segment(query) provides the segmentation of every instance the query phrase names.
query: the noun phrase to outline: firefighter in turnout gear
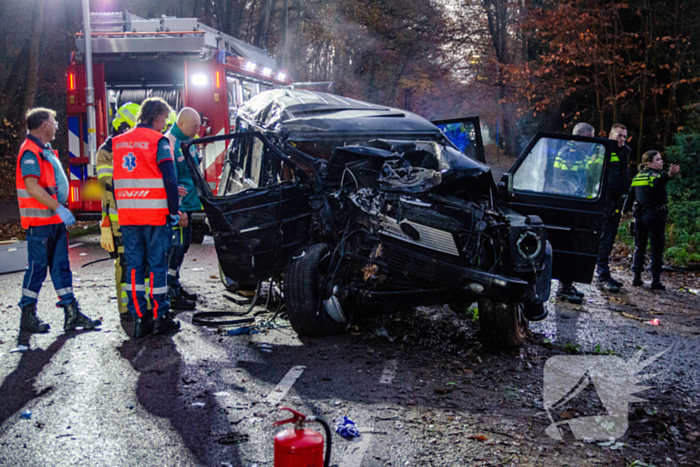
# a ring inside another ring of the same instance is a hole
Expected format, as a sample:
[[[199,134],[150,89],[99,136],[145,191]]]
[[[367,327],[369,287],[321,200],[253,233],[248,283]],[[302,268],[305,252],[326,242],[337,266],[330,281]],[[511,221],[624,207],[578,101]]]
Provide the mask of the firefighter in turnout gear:
[[[658,151],[653,150],[645,152],[639,167],[640,171],[632,181],[630,192],[622,211],[627,212],[631,209],[635,220],[635,250],[632,268],[634,273],[633,286],[643,286],[642,276],[644,265],[647,243],[651,244],[651,267],[652,279],[651,288],[655,290],[665,290],[665,286],[661,283],[662,259],[665,242],[665,226],[668,214],[666,185],[670,179],[676,177],[680,172],[680,167],[674,164],[670,165],[668,172],[663,173],[663,160],[661,155]]]
[[[586,196],[587,188],[587,169],[589,165],[590,159],[577,144],[577,142],[569,141],[557,154],[553,167],[553,183],[557,191],[563,194],[582,197]],[[574,304],[579,304],[583,302],[584,294],[575,288],[572,280],[561,277],[557,297]],[[595,136],[595,129],[589,124],[581,121],[573,129],[572,135],[591,137]]]
[[[611,153],[608,177],[608,191],[605,204],[604,219],[601,234],[601,238],[596,268],[598,289],[610,292],[618,292],[624,284],[611,277],[609,262],[609,256],[612,250],[616,234],[619,226],[624,198],[629,188],[629,172],[628,161],[630,149],[625,143],[627,139],[627,128],[621,124],[613,124],[610,133],[610,139],[617,141],[618,145],[615,152]]]
[[[149,98],[142,102],[137,119],[139,123],[135,128],[113,139],[114,157],[113,182],[127,265],[127,282],[128,308],[135,320],[134,337],[138,338],[151,334],[165,334],[179,331],[180,323],[169,317],[168,280],[168,258],[172,235],[172,225],[179,222],[177,181],[169,140],[161,133],[171,108],[162,98]],[[148,267],[151,288],[152,314],[147,311],[145,280]]]
[[[131,320],[132,316],[129,312],[127,307],[128,297],[125,289],[126,283],[126,262],[124,251],[113,186],[113,150],[112,146],[113,138],[133,128],[136,124],[136,117],[140,109],[140,105],[129,102],[119,108],[113,121],[114,134],[101,145],[96,156],[96,166],[98,179],[103,189],[102,200],[101,246],[114,258],[116,288],[119,312],[122,319]]]
[[[75,218],[63,204],[67,201],[68,185],[65,173],[49,144],[54,138],[58,127],[53,109],[35,108],[28,112],[26,118],[28,134],[19,151],[16,172],[16,186],[22,227],[27,231],[28,263],[23,282],[22,295],[19,305],[21,312],[20,330],[31,333],[47,332],[50,327],[35,314],[38,296],[49,269],[54,288],[59,299],[57,305],[65,309],[64,331],[71,331],[78,328],[93,329],[101,325],[100,320],[93,320],[82,314],[73,293],[72,278],[68,253],[68,227],[75,223]]]

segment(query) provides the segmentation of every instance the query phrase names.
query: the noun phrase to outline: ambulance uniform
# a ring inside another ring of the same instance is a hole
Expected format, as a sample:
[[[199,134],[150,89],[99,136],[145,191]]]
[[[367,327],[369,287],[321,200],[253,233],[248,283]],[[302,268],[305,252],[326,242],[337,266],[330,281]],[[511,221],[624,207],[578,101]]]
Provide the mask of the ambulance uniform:
[[[140,124],[132,130],[113,139],[114,159],[113,182],[127,265],[125,289],[128,297],[128,308],[139,326],[151,318],[157,321],[153,333],[157,333],[158,322],[168,321],[169,302],[168,297],[168,254],[171,244],[171,215],[176,216],[178,211],[177,184],[168,139],[148,125]],[[145,281],[147,267],[151,286],[150,297],[152,304],[152,315],[147,310]],[[168,170],[162,171],[165,166]]]

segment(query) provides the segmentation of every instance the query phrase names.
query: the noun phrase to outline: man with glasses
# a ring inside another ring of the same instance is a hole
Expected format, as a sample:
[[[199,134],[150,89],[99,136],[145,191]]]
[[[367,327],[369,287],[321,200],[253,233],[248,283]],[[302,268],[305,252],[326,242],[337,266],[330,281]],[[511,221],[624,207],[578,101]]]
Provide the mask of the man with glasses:
[[[608,191],[606,199],[603,224],[596,268],[597,276],[597,285],[601,290],[609,292],[619,292],[624,283],[611,278],[609,259],[620,222],[623,203],[629,188],[629,170],[628,163],[630,148],[626,145],[627,135],[627,130],[625,126],[616,122],[611,129],[609,138],[618,142],[616,151],[611,153],[610,166],[608,173]]]
[[[36,314],[36,305],[41,287],[49,269],[54,287],[60,301],[56,305],[65,309],[64,331],[72,331],[78,328],[93,329],[101,325],[100,320],[93,320],[82,314],[73,293],[72,278],[68,253],[68,228],[76,222],[71,212],[63,206],[68,197],[68,182],[62,167],[50,145],[58,128],[55,111],[44,108],[35,108],[28,112],[26,118],[28,134],[19,151],[16,172],[16,184],[22,227],[26,229],[28,252],[28,264],[23,283],[22,296],[19,305],[21,312],[20,330],[31,333],[43,333],[50,329]]]

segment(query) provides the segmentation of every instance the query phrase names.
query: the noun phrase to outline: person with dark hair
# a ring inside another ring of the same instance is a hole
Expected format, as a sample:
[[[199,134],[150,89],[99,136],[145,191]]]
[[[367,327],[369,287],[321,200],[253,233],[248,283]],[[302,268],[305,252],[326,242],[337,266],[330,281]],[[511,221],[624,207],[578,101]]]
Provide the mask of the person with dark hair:
[[[139,104],[129,102],[119,107],[113,120],[112,124],[114,131],[113,135],[107,138],[98,150],[96,157],[96,165],[98,180],[103,189],[102,200],[101,246],[114,258],[115,272],[115,278],[118,306],[121,319],[128,321],[133,319],[127,305],[128,301],[126,290],[126,261],[113,186],[113,138],[128,131],[136,125],[136,119],[140,108]]]
[[[168,258],[172,237],[172,226],[179,223],[179,205],[177,179],[168,139],[161,133],[171,108],[162,98],[150,98],[143,101],[137,118],[139,123],[134,129],[114,138],[113,142],[114,154],[113,182],[127,265],[127,284],[128,308],[134,319],[134,337],[139,338],[151,334],[165,334],[179,331],[180,323],[169,317],[168,280]],[[152,301],[152,316],[147,310],[145,279],[147,266],[150,272],[150,297]]]
[[[611,153],[608,177],[608,187],[598,256],[596,268],[597,272],[597,286],[602,290],[610,292],[619,292],[623,283],[612,278],[609,263],[609,258],[619,226],[624,198],[629,188],[629,174],[628,161],[630,149],[626,144],[627,136],[627,130],[624,125],[617,123],[612,126],[609,138],[618,142],[616,151]]]
[[[634,273],[633,286],[643,286],[642,276],[644,265],[647,243],[651,244],[651,265],[652,279],[651,288],[655,290],[665,290],[665,286],[661,283],[662,259],[665,243],[665,226],[668,214],[666,185],[670,179],[676,177],[680,172],[680,167],[672,163],[667,172],[663,173],[663,160],[661,154],[654,149],[643,153],[642,162],[639,166],[640,171],[632,181],[630,192],[623,208],[624,213],[632,210],[635,221],[635,250],[632,268]]]
[[[182,214],[179,225],[174,226],[173,241],[169,263],[169,290],[172,308],[183,310],[193,310],[196,306],[197,295],[187,292],[180,283],[179,276],[182,263],[191,243],[192,233],[192,213],[203,208],[197,195],[193,181],[180,146],[181,142],[192,139],[197,135],[201,122],[200,114],[193,108],[185,107],[179,113],[171,129],[166,135],[170,141],[170,146],[174,156],[179,192],[181,198],[180,207]],[[191,145],[190,153],[198,165],[199,157],[196,151],[196,145]]]
[[[42,321],[36,314],[36,302],[49,268],[54,288],[59,299],[57,306],[63,307],[65,316],[64,331],[71,331],[78,328],[93,329],[101,325],[100,320],[93,320],[82,314],[73,293],[72,278],[68,253],[68,233],[66,228],[76,223],[73,214],[62,205],[67,201],[67,178],[49,143],[54,139],[58,126],[53,109],[35,108],[28,112],[26,118],[28,134],[19,151],[16,172],[16,186],[22,227],[27,230],[28,264],[23,283],[22,296],[19,305],[21,312],[20,330],[32,333],[48,332],[50,326]],[[59,189],[65,183],[65,189]]]

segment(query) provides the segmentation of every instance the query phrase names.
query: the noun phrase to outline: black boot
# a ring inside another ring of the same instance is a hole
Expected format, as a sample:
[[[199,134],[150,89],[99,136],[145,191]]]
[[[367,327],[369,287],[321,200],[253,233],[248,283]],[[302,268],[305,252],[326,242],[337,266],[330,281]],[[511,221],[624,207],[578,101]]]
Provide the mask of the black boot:
[[[189,300],[182,294],[177,294],[179,295],[174,295],[170,297],[170,308],[177,310],[181,310],[185,311],[194,310],[196,307],[196,302]]]
[[[153,332],[153,320],[149,317],[145,316],[135,320],[134,329],[134,338],[141,338],[145,337]]]
[[[180,285],[179,292],[180,290],[180,295],[190,301],[196,302],[197,298],[198,298],[197,294],[191,293],[187,291],[181,286]]]
[[[635,272],[634,278],[632,284],[632,285],[636,287],[643,286],[643,282],[641,277],[641,273]]]
[[[65,314],[64,331],[72,331],[81,326],[84,330],[90,330],[100,326],[102,324],[100,320],[93,320],[82,314],[79,306],[76,300],[73,300],[69,305],[62,305]]]
[[[20,330],[31,333],[44,333],[49,331],[50,326],[42,321],[36,314],[36,303],[33,303],[26,305],[22,308],[21,313]]]
[[[665,291],[666,289],[666,287],[661,283],[659,278],[655,278],[657,279],[653,279],[651,285],[651,289],[656,290]]]
[[[166,315],[161,317],[156,320],[154,325],[153,332],[154,335],[175,333],[180,331],[180,322],[172,319]]]

